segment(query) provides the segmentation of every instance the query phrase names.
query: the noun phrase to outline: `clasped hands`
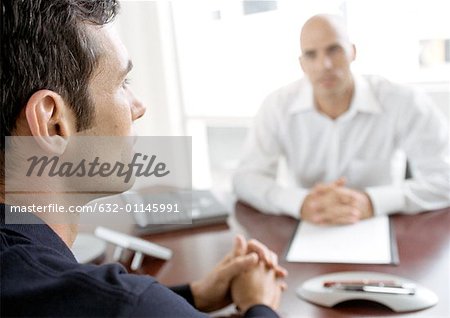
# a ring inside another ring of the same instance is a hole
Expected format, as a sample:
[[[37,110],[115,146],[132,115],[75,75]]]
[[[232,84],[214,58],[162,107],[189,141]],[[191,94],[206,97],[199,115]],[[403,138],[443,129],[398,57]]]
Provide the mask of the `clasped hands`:
[[[279,304],[281,294],[287,287],[283,279],[287,274],[287,270],[278,265],[278,259],[277,255],[260,242],[255,240],[246,241],[241,235],[237,235],[235,241],[234,246],[231,252],[223,258],[221,262],[206,276],[198,281],[192,282],[190,286],[192,291],[196,308],[205,312],[209,312],[220,309],[234,302],[234,303],[241,312],[247,311],[250,307],[258,304],[262,304],[270,307],[275,310]]]
[[[345,178],[341,178],[328,184],[318,184],[312,188],[310,192],[306,197],[301,208],[301,218],[306,221],[318,224],[351,224],[363,219],[369,218],[373,216],[373,209],[371,201],[369,197],[366,193],[345,187]]]

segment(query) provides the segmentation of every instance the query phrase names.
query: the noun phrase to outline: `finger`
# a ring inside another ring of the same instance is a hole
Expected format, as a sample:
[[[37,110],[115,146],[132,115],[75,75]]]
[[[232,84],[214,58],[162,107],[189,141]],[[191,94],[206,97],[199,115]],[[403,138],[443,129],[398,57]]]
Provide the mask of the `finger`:
[[[329,185],[321,183],[318,183],[311,189],[311,193],[314,195],[319,195],[324,193],[329,189]]]
[[[224,278],[230,280],[236,276],[248,270],[258,264],[259,259],[257,253],[252,253],[242,256],[238,256],[230,261],[229,263],[224,265],[220,270],[220,275]]]
[[[330,207],[330,206],[323,204],[321,205],[321,209],[317,210],[309,216],[309,217],[308,221],[318,224],[322,222],[326,217],[326,214]]]
[[[237,256],[245,255],[247,251],[247,242],[243,235],[239,234],[237,236],[236,234],[233,251],[233,255],[236,257]]]
[[[275,271],[275,275],[278,277],[286,277],[287,275],[288,274],[286,269],[282,267],[278,264],[278,256],[275,252],[271,251],[271,257],[273,266],[272,267]]]
[[[323,213],[317,213],[313,215],[311,215],[311,216],[308,221],[309,221],[316,224],[321,224],[325,219],[325,217],[321,214]]]
[[[335,188],[344,186],[346,182],[346,178],[344,177],[340,177],[340,178],[332,182],[328,183],[317,183],[312,189],[311,193],[320,195],[326,193],[326,192]]]
[[[275,269],[278,265],[278,257],[276,253],[272,251],[270,251],[271,258],[272,264],[272,265]]]
[[[344,216],[346,217],[339,217],[335,219],[334,219],[332,224],[339,225],[344,225],[357,223],[359,219],[356,217],[348,216]]]
[[[344,204],[348,204],[350,205],[355,203],[355,191],[351,189],[343,187],[336,189],[336,194],[338,197],[339,202],[343,203]]]
[[[334,181],[333,184],[333,185],[337,187],[341,187],[345,185],[347,181],[345,177],[340,177],[340,178]]]
[[[220,263],[221,264],[226,264],[232,260],[234,258],[241,255],[245,255],[247,250],[247,243],[245,238],[240,234],[239,234],[235,236],[232,250],[224,257]]]
[[[315,209],[314,211],[319,212],[321,212],[329,208],[333,208],[335,205],[340,203],[339,199],[339,195],[337,189],[341,189],[339,188],[329,188],[326,193],[322,194],[322,195],[317,197],[314,201],[315,201],[314,205]]]
[[[261,260],[267,265],[272,268],[274,265],[272,261],[272,257],[271,253],[272,253],[265,245],[258,241],[254,239],[251,239],[248,243],[247,248],[247,252],[254,252],[258,254],[260,260]]]
[[[285,277],[288,275],[288,271],[284,268],[278,265],[278,255],[274,252],[270,250],[263,244],[256,240],[252,240],[248,243],[251,251],[253,244],[258,245],[259,245],[260,253],[262,249],[263,251],[264,249],[265,256],[259,256],[261,261],[262,261],[266,264],[265,265],[272,269],[274,269],[275,275],[278,277]],[[266,255],[270,255],[267,259],[271,261],[269,262],[264,258],[268,256]]]
[[[308,200],[307,204],[307,208],[312,211],[319,211],[322,207],[320,203],[319,199],[310,199],[312,200]]]
[[[322,225],[333,224],[337,224],[337,220],[341,218],[346,212],[346,208],[347,206],[338,204],[340,205],[329,206],[319,214],[314,215],[313,219],[314,223]]]
[[[276,273],[274,269],[272,268],[267,268],[267,266],[266,265],[262,263],[262,267],[261,270],[266,272],[267,274],[270,278],[270,279],[275,280],[276,280]]]
[[[283,267],[278,265],[275,269],[275,271],[276,277],[280,278],[284,278],[288,276],[288,270]]]
[[[351,206],[345,205],[338,205],[337,207],[325,215],[323,221],[328,224],[349,224],[357,222],[359,218],[360,213],[359,210]]]
[[[319,208],[318,200],[314,198],[310,195],[303,203],[301,210],[301,218],[304,220],[308,220],[314,215],[319,212],[318,206]]]
[[[318,212],[322,210],[326,204],[327,199],[329,195],[329,192],[318,195],[313,195],[310,197],[308,199],[305,203],[308,210],[314,212]]]

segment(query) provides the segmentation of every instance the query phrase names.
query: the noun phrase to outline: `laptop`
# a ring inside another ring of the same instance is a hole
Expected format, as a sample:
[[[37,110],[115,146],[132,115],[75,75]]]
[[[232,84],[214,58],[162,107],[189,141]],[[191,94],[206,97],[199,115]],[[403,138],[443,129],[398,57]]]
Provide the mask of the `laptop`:
[[[229,212],[217,199],[209,190],[175,190],[156,193],[125,195],[125,201],[133,204],[135,208],[133,215],[136,225],[138,234],[150,234],[204,226],[216,224],[225,224],[228,216]]]

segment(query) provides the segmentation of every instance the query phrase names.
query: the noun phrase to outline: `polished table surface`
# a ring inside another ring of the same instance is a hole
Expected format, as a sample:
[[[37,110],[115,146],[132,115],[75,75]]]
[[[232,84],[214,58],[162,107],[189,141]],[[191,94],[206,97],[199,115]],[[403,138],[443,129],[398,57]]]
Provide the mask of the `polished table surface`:
[[[390,316],[415,317],[450,317],[450,208],[413,215],[392,215],[398,247],[400,265],[364,265],[342,264],[289,263],[284,260],[285,253],[298,222],[290,217],[265,215],[241,203],[237,203],[233,214],[229,217],[227,225],[219,225],[160,234],[149,235],[144,238],[172,249],[174,254],[171,260],[165,262],[149,257],[145,258],[141,269],[137,273],[154,275],[162,284],[173,285],[191,281],[201,277],[210,270],[231,248],[234,234],[241,233],[248,238],[256,238],[265,244],[279,255],[281,265],[287,268],[289,272],[287,280],[289,287],[283,296],[279,312],[282,317],[367,317]],[[392,311],[383,306],[369,302],[357,301],[342,304],[331,309],[315,305],[301,299],[294,292],[305,280],[323,274],[340,271],[373,271],[397,275],[413,280],[435,292],[439,298],[438,305],[424,310],[399,314]],[[120,229],[133,234],[132,229]],[[105,260],[109,261],[111,250]]]

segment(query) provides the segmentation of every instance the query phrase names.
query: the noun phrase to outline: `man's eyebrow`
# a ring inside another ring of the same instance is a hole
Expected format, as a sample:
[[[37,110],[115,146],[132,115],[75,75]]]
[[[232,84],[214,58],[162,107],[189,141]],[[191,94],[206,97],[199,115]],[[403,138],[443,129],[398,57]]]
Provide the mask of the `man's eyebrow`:
[[[316,50],[314,49],[307,49],[303,51],[302,54],[303,55],[309,55],[314,54]]]
[[[334,43],[330,45],[327,47],[327,50],[339,48],[340,48],[343,46],[339,43]]]

